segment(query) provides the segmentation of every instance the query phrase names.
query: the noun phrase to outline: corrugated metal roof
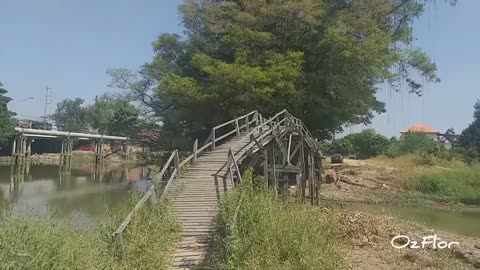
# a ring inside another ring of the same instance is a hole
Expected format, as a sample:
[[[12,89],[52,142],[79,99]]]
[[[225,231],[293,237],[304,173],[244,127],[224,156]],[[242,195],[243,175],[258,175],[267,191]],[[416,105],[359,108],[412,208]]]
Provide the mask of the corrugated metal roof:
[[[425,133],[436,134],[440,133],[440,132],[427,125],[424,123],[418,123],[414,125],[403,130],[401,133],[415,132],[416,133]]]

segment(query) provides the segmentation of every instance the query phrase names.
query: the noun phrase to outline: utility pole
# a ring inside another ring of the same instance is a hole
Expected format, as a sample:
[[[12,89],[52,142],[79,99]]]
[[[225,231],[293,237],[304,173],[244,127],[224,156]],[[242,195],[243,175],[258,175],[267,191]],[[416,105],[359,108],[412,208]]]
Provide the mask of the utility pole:
[[[48,94],[50,89],[52,89],[47,86],[46,89],[45,101],[44,114],[44,130],[48,129],[47,128],[47,113],[48,99],[49,95]]]

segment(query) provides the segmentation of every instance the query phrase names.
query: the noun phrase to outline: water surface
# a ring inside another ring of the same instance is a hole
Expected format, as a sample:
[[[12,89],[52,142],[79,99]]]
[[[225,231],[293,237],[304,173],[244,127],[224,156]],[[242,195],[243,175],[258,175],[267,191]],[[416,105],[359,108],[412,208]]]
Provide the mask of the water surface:
[[[0,200],[2,204],[3,210],[8,209],[17,214],[34,213],[42,217],[54,215],[72,217],[76,222],[86,224],[96,224],[104,218],[107,211],[114,212],[127,204],[131,191],[144,191],[149,185],[146,168],[133,165],[97,165],[90,163],[74,163],[69,166],[47,165],[0,166]]]
[[[443,210],[419,207],[404,207],[394,206],[378,205],[358,203],[346,203],[341,206],[354,209],[367,211],[373,213],[384,213],[403,220],[412,222],[423,225],[429,228],[458,234],[468,236],[480,237],[480,209],[464,211]]]

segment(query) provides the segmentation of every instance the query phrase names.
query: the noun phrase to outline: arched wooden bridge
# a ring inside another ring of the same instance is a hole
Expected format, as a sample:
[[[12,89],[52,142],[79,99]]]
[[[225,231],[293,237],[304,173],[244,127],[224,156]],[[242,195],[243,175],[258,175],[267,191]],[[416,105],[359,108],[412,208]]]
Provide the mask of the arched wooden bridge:
[[[254,111],[213,128],[209,137],[203,146],[199,147],[197,139],[193,146],[193,154],[180,162],[177,149],[172,154],[156,179],[164,179],[167,171],[169,175],[163,192],[158,199],[153,185],[113,235],[121,244],[122,234],[132,219],[136,211],[148,202],[155,204],[159,200],[168,199],[175,215],[182,224],[181,239],[177,245],[173,260],[174,269],[196,269],[205,257],[208,246],[208,240],[214,229],[213,219],[217,213],[217,205],[220,198],[242,180],[242,171],[248,167],[255,167],[257,172],[264,175],[269,186],[281,192],[287,192],[290,185],[296,185],[303,199],[308,198],[312,204],[318,203],[319,197],[322,162],[322,156],[317,144],[301,120],[293,116],[285,110],[268,119],[264,118],[259,112]]]

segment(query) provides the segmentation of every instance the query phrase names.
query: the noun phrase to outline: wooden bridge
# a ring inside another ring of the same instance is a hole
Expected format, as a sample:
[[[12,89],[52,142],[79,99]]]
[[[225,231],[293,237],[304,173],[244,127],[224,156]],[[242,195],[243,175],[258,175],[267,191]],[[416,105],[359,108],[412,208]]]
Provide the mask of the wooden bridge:
[[[166,199],[170,202],[173,213],[182,225],[181,239],[177,245],[173,258],[174,269],[194,269],[200,266],[206,255],[209,239],[214,229],[214,218],[217,213],[217,204],[224,194],[242,182],[242,172],[248,167],[254,168],[257,174],[264,175],[266,184],[284,194],[288,194],[290,185],[296,185],[303,200],[308,196],[310,203],[317,204],[319,200],[322,155],[315,141],[301,120],[291,115],[285,110],[268,119],[264,118],[259,112],[254,111],[213,128],[209,137],[203,146],[199,148],[197,139],[193,146],[193,153],[180,163],[177,149],[172,153],[156,179],[164,179],[167,183],[158,200],[153,185],[126,218],[113,235],[121,245],[123,241],[122,234],[127,228],[137,210],[144,206],[147,201],[153,204]],[[165,179],[166,173],[170,176]]]

